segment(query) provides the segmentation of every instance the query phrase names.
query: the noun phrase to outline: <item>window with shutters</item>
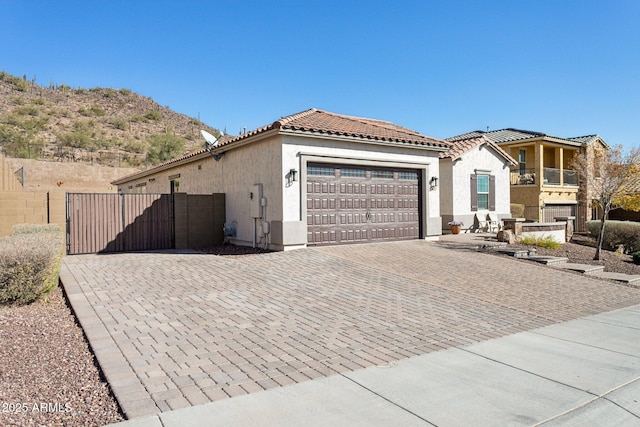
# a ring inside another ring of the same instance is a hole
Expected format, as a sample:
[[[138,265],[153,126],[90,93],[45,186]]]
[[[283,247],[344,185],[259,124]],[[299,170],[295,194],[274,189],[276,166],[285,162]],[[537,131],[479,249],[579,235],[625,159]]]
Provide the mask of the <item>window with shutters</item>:
[[[472,174],[470,177],[470,185],[471,211],[486,210],[495,211],[496,207],[495,198],[496,200],[495,177],[496,176],[483,174]]]

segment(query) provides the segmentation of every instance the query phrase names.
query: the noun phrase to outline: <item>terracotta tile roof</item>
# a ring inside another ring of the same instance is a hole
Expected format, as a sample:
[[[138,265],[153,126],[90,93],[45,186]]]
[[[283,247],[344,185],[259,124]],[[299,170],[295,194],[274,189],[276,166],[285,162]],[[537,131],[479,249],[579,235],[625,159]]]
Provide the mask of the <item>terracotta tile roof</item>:
[[[457,139],[452,142],[452,146],[450,150],[439,154],[439,158],[450,158],[455,161],[468,152],[480,146],[485,145],[490,147],[508,162],[512,165],[517,165],[516,161],[511,156],[495,143],[483,135],[477,136],[467,136],[467,139]]]
[[[449,144],[445,141],[424,135],[416,131],[405,128],[387,121],[343,115],[315,109],[310,109],[299,113],[284,117],[268,125],[239,136],[224,143],[219,146],[230,145],[260,133],[275,129],[286,130],[311,134],[331,135],[356,138],[365,140],[396,143],[410,145],[432,147],[438,149],[449,149]]]
[[[270,124],[245,133],[238,136],[223,135],[214,151],[226,151],[225,148],[249,139],[254,136],[274,130],[282,130],[302,133],[308,135],[333,135],[343,137],[350,137],[367,141],[375,141],[391,143],[402,145],[431,147],[435,150],[445,151],[452,145],[446,141],[424,135],[417,132],[386,121],[342,115],[312,108],[308,110],[281,118]],[[134,177],[147,175],[155,170],[205,154],[207,150],[204,148],[167,161],[141,172],[125,177],[113,182],[114,185],[125,182]]]

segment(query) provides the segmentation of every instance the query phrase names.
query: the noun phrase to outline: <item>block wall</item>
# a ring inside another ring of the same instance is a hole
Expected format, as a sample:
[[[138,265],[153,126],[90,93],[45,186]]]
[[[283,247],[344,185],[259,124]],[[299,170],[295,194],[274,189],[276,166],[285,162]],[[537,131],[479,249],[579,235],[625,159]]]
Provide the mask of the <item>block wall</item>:
[[[59,224],[63,230],[66,222],[65,193],[61,192],[33,192],[11,191],[0,191],[0,237],[11,234],[12,229],[14,225],[23,224]]]

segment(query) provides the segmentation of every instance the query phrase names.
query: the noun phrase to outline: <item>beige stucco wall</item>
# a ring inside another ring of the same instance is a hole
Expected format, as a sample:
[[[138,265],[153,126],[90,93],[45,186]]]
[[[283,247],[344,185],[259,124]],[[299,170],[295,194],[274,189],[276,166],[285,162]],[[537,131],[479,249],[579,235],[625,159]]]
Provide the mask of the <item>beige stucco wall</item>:
[[[151,175],[129,181],[126,184],[118,185],[118,191],[126,193],[155,193],[166,194],[170,193],[170,177],[177,175],[181,175],[178,179],[180,183],[178,191],[191,194],[211,194],[215,192],[215,183],[212,177],[214,176],[215,162],[209,153],[201,156],[194,158],[192,162],[183,164],[178,164],[168,169],[155,172]]]
[[[282,176],[280,167],[281,161],[281,150],[278,136],[274,136],[228,151],[217,161],[208,153],[194,157],[184,164],[178,164],[170,168],[156,172],[151,175],[132,180],[119,186],[120,190],[126,193],[144,192],[149,193],[169,193],[172,179],[179,181],[178,192],[190,194],[203,194],[226,193],[226,222],[233,225],[236,230],[235,244],[253,244],[253,229],[254,221],[250,214],[251,199],[247,196],[252,190],[253,184],[263,184],[263,195],[267,203],[265,208],[263,222],[282,218],[282,200],[281,196]]]
[[[518,186],[511,186],[511,203],[520,204],[527,206],[539,206],[540,197],[540,193],[538,185],[520,185]]]
[[[439,169],[440,175],[439,179],[440,207],[443,224],[447,223],[453,219],[454,207],[454,199],[453,190],[454,180],[453,173],[454,171],[453,166],[453,162],[451,158],[444,158],[439,160]]]
[[[495,176],[495,197],[496,207],[494,212],[501,218],[510,216],[510,204],[511,200],[510,187],[510,165],[500,156],[488,148],[484,147],[478,147],[466,153],[458,160],[452,163],[450,159],[441,163],[441,177],[451,176],[450,179],[441,180],[441,191],[444,195],[442,207],[442,230],[448,230],[447,222],[455,219],[461,221],[465,224],[464,228],[469,228],[473,226],[473,222],[476,212],[471,210],[471,199],[470,176],[477,173]],[[451,169],[451,172],[444,172],[444,169]],[[450,197],[450,204],[444,201]],[[487,211],[479,213],[486,215]]]
[[[226,222],[232,224],[236,229],[236,243],[243,244],[253,244],[253,232],[254,220],[251,215],[251,204],[258,202],[249,198],[249,193],[254,191],[253,184],[262,184],[263,197],[266,201],[266,205],[263,209],[263,216],[261,220],[256,220],[256,234],[259,234],[261,222],[266,221],[281,220],[283,215],[282,200],[282,185],[283,177],[281,165],[282,161],[282,154],[279,136],[273,136],[226,152],[218,164],[216,176],[220,185],[220,191],[226,194]],[[257,242],[264,245],[265,241],[257,237]],[[258,198],[255,193],[253,197]]]

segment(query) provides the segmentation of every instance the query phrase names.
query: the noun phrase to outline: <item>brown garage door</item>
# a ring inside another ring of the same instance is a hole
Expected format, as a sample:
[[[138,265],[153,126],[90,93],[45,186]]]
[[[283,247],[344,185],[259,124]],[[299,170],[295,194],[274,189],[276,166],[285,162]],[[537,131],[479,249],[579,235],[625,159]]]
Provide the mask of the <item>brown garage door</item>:
[[[318,164],[309,164],[307,170],[307,210],[308,244],[332,244],[386,240],[414,239],[420,237],[419,186],[419,171],[415,170],[372,168],[353,166]]]

